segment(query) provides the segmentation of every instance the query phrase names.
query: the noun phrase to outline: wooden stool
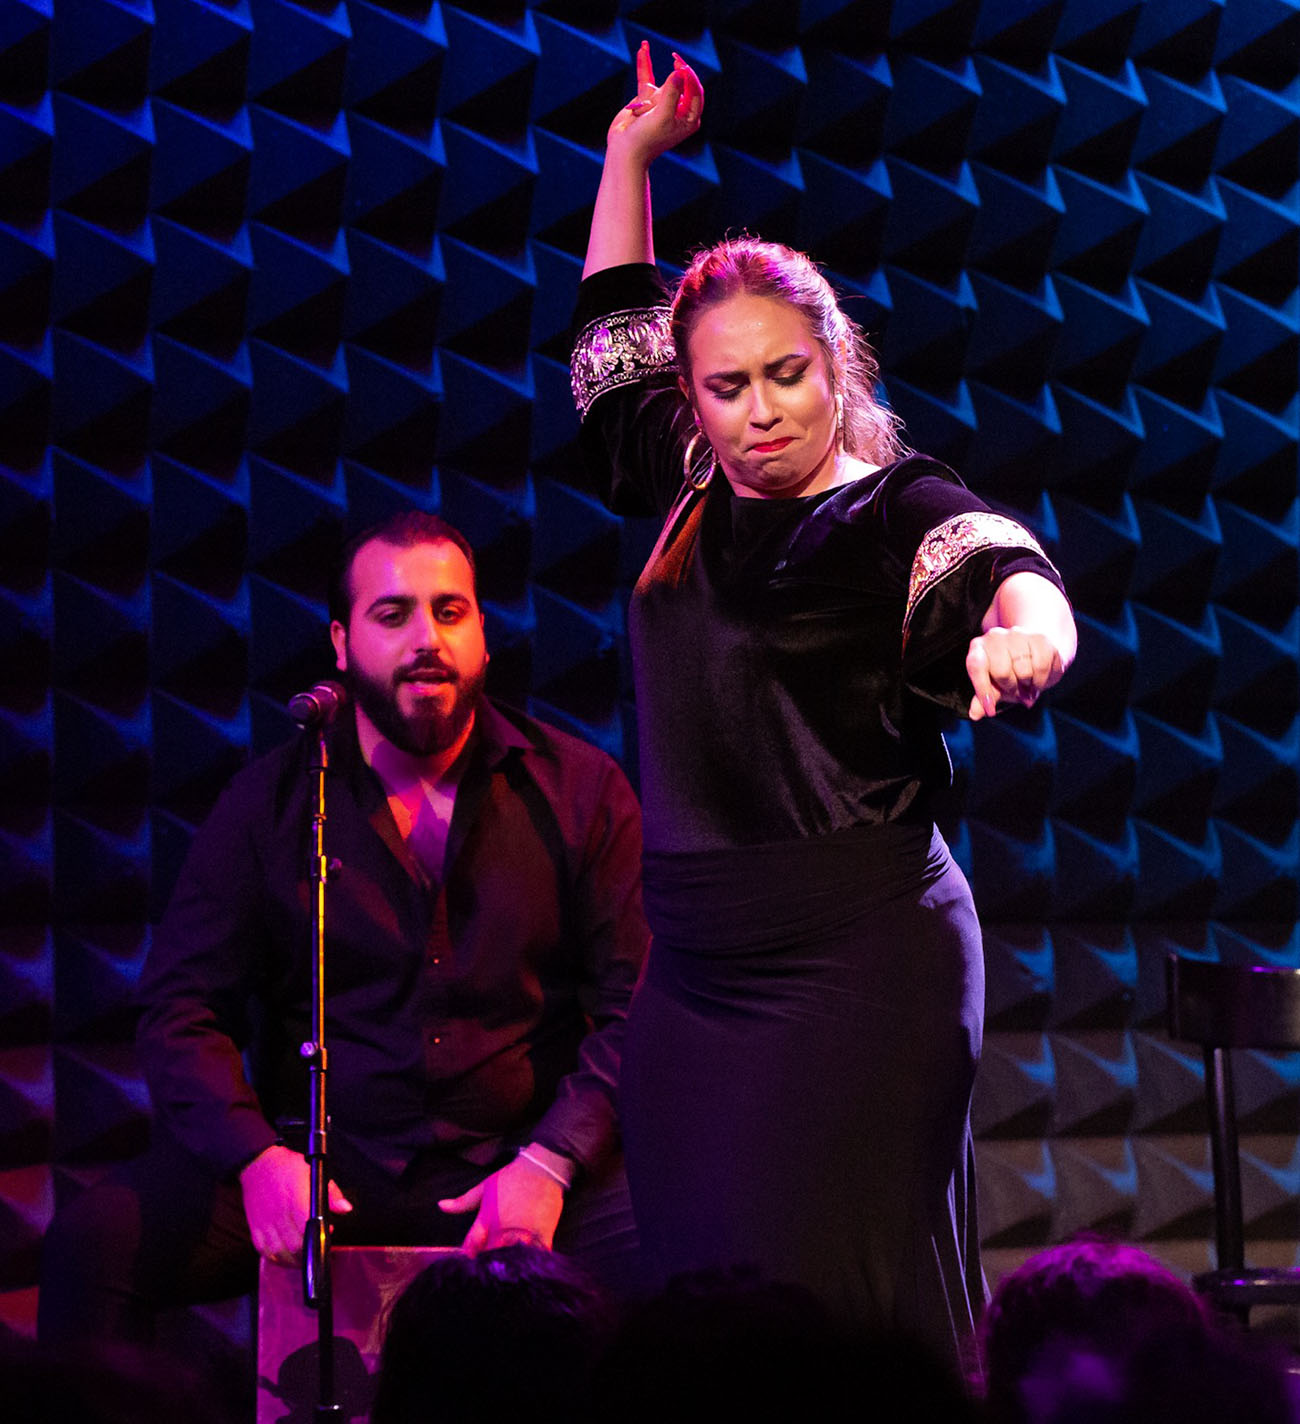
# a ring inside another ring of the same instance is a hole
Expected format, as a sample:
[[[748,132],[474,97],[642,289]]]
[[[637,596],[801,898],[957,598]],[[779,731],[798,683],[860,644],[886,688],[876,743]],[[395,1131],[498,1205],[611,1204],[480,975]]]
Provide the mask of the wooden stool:
[[[334,1247],[330,1256],[334,1296],[335,1398],[341,1406],[341,1421],[365,1421],[370,1407],[388,1309],[410,1281],[433,1260],[453,1247]],[[260,1263],[257,1318],[257,1424],[311,1424],[318,1393],[318,1325],[316,1313],[303,1305],[301,1269],[274,1265],[263,1258]]]

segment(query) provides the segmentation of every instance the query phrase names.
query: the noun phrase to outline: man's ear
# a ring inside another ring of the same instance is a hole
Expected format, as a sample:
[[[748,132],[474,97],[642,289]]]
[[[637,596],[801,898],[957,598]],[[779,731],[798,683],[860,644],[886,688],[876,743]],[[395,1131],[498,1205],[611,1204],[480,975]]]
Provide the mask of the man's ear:
[[[339,672],[347,672],[347,632],[344,626],[337,620],[333,620],[330,626],[330,637],[336,656],[336,667]]]

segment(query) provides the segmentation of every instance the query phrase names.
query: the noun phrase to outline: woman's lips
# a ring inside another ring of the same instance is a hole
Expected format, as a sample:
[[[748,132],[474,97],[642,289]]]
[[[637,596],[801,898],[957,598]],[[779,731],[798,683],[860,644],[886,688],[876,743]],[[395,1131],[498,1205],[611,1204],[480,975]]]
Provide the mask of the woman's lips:
[[[751,446],[751,452],[762,453],[771,453],[783,449],[793,441],[793,437],[784,437],[779,439]]]

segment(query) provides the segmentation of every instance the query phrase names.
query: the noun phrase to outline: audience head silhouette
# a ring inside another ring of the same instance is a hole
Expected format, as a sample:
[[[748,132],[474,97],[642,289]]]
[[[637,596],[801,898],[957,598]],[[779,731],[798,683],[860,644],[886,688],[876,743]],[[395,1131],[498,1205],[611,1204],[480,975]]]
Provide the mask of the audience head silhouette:
[[[1270,1355],[1221,1328],[1186,1284],[1140,1248],[1123,1243],[1086,1238],[1050,1248],[1032,1258],[1000,1283],[983,1324],[989,1424],[1203,1424],[1231,1419],[1238,1424],[1282,1424],[1290,1418],[1283,1381]]]
[[[507,1418],[567,1421],[583,1416],[588,1408],[590,1373],[607,1337],[609,1310],[602,1292],[586,1274],[564,1257],[535,1246],[513,1245],[471,1256],[454,1252],[438,1258],[419,1275],[391,1307],[370,1424],[493,1424]]]

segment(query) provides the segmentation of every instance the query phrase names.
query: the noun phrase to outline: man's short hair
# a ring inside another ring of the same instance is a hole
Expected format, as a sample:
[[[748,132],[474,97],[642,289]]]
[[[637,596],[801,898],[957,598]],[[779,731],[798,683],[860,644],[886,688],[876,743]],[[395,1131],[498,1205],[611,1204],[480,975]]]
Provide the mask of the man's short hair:
[[[329,586],[328,605],[330,618],[347,627],[353,599],[350,581],[351,570],[357,555],[363,547],[372,542],[383,542],[394,546],[408,548],[423,544],[445,542],[451,543],[463,553],[469,565],[476,602],[478,597],[476,560],[471,545],[461,532],[440,516],[414,509],[399,512],[369,526],[347,540],[337,558]]]

